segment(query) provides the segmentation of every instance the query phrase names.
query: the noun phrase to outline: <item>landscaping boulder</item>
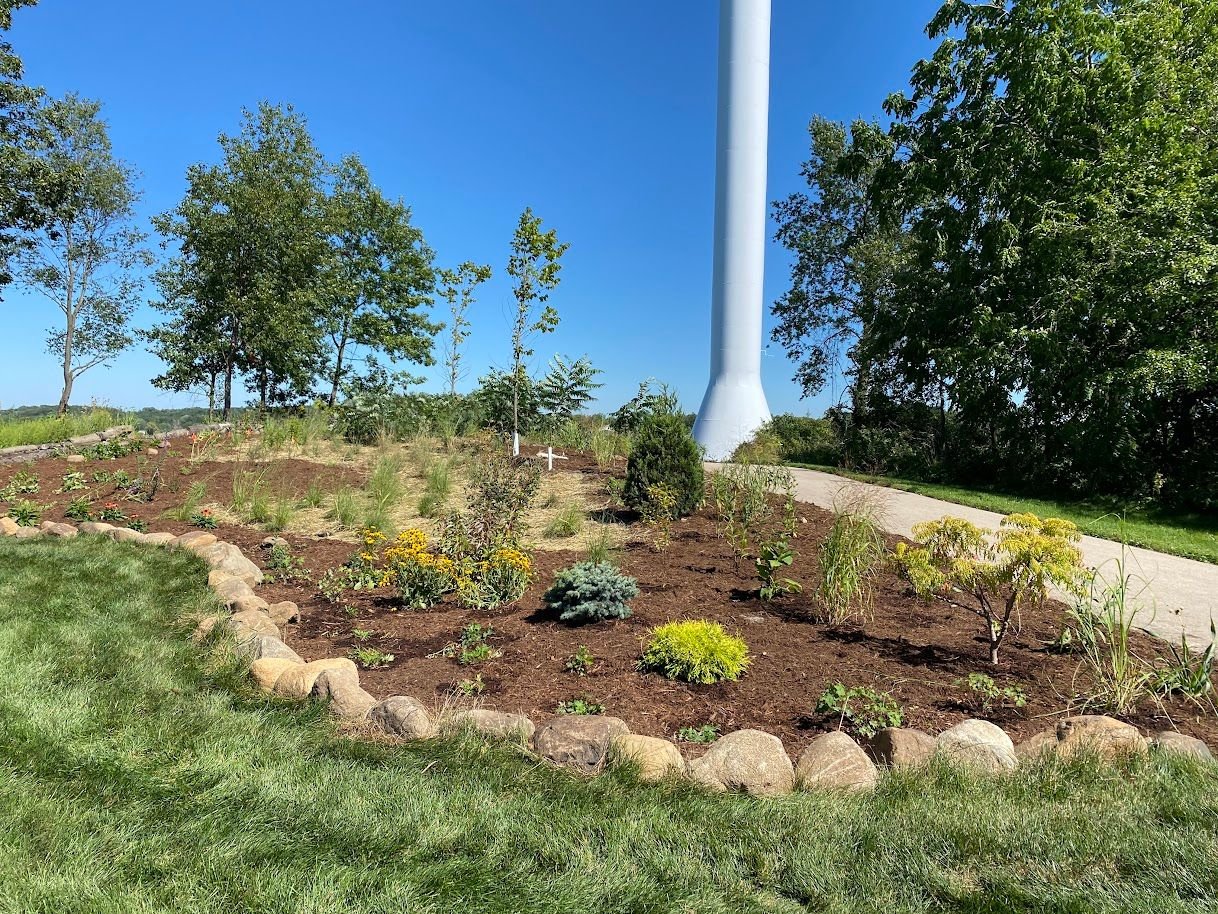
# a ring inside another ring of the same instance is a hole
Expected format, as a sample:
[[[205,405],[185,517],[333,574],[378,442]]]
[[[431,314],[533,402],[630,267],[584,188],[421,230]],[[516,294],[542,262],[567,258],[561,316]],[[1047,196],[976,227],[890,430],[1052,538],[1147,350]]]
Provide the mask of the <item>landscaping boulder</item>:
[[[640,778],[645,781],[660,781],[671,775],[684,774],[686,767],[686,763],[677,746],[670,741],[660,738],[628,733],[614,735],[610,742],[609,757],[616,762],[627,762],[636,766]]]
[[[595,715],[560,715],[545,723],[533,736],[533,747],[541,757],[555,764],[572,768],[586,774],[594,774],[600,771],[608,753],[611,740],[616,736],[629,733],[629,729],[625,722],[615,717]]]
[[[77,528],[70,524],[48,521],[44,521],[40,526],[43,532],[50,536],[62,538],[72,538],[78,535]]]
[[[253,597],[254,593],[250,585],[240,578],[230,577],[224,579],[213,588],[216,595],[226,606],[233,606],[239,597]]]
[[[104,522],[86,521],[81,523],[78,528],[79,533],[86,535],[108,535],[108,532],[116,528],[112,525]]]
[[[0,535],[5,536],[14,536],[20,527],[11,517],[0,517]]]
[[[250,591],[234,597],[229,605],[232,612],[262,611],[268,613],[269,605],[265,599]],[[272,621],[278,622],[272,615]]]
[[[945,755],[968,765],[994,772],[1014,769],[1018,764],[1011,738],[1000,728],[987,720],[969,719],[957,724],[940,734],[937,740],[937,749]]]
[[[276,547],[285,548],[291,547],[286,539],[276,536],[270,536],[261,541],[260,547],[264,549],[272,549]]]
[[[300,618],[299,608],[296,603],[289,601],[284,601],[277,603],[266,606],[266,610],[274,622],[281,627],[286,624],[298,622]]]
[[[198,644],[202,643],[211,633],[221,620],[217,617],[209,617],[200,621],[192,634],[191,639],[193,643]]]
[[[1071,757],[1079,753],[1093,753],[1102,758],[1110,760],[1124,755],[1144,753],[1147,749],[1146,741],[1136,727],[1104,715],[1082,715],[1063,719],[1057,723],[1058,753],[1064,757]]]
[[[146,545],[161,546],[168,546],[175,542],[176,538],[174,534],[166,532],[157,532],[155,533],[146,533],[143,540]]]
[[[774,736],[757,730],[745,729],[727,734],[711,744],[704,756],[689,763],[689,773],[696,782],[716,790],[742,790],[751,794],[772,796],[788,793],[794,788],[794,768],[780,740]]]
[[[128,528],[114,527],[105,533],[116,542],[143,542],[143,534],[138,531]]]
[[[245,640],[255,635],[271,635],[278,638],[282,635],[278,628],[266,613],[256,610],[252,610],[233,614],[225,623],[228,628],[238,640]]]
[[[1046,753],[1055,751],[1058,743],[1058,738],[1056,729],[1040,731],[1016,746],[1015,750],[1017,759],[1021,763],[1035,760]]]
[[[177,537],[174,542],[175,547],[197,551],[217,543],[217,537],[213,534],[200,530],[188,532]]]
[[[1191,756],[1207,761],[1212,761],[1214,757],[1211,751],[1205,742],[1197,738],[1174,731],[1163,731],[1156,734],[1149,742],[1151,748],[1159,752]]]
[[[353,661],[347,658],[329,658],[302,664],[292,664],[292,668],[276,681],[274,690],[276,694],[289,698],[303,699],[309,696],[318,677],[324,672],[334,670],[346,670],[358,679],[358,672]]]
[[[268,658],[260,658],[252,663],[250,669],[251,677],[262,690],[268,692],[273,692],[279,678],[290,670],[299,668],[300,664],[284,658]]]
[[[303,659],[280,639],[271,635],[256,635],[238,645],[237,652],[252,661],[267,658],[287,659],[302,665]]]
[[[83,455],[77,454],[69,454],[64,458],[67,463],[74,464],[84,463],[86,459]]]
[[[197,553],[202,557],[214,568],[246,581],[251,587],[263,582],[263,573],[259,567],[245,556],[238,547],[225,543],[217,543]],[[220,551],[217,547],[224,547]]]
[[[866,741],[864,748],[871,758],[878,765],[893,768],[905,768],[926,764],[934,756],[936,749],[936,739],[923,731],[911,728],[885,728]]]
[[[528,742],[534,735],[535,727],[532,721],[524,715],[496,711],[485,709],[473,709],[454,713],[443,722],[444,730],[471,730],[489,738],[523,742]]]
[[[43,533],[39,528],[33,527],[20,527],[12,534],[15,538],[24,539],[28,539],[41,537]]]
[[[313,697],[328,700],[330,712],[343,719],[353,721],[362,720],[378,701],[360,686],[358,674],[355,669],[336,668],[323,671],[315,680],[310,693]]]
[[[813,739],[801,754],[795,769],[796,781],[804,788],[830,788],[852,790],[863,790],[873,788],[879,779],[876,766],[854,739],[844,732],[838,731],[821,735]]]
[[[435,732],[435,727],[430,715],[421,703],[412,697],[402,696],[393,696],[376,704],[368,713],[368,719],[386,733],[399,738],[410,740],[431,738]]]

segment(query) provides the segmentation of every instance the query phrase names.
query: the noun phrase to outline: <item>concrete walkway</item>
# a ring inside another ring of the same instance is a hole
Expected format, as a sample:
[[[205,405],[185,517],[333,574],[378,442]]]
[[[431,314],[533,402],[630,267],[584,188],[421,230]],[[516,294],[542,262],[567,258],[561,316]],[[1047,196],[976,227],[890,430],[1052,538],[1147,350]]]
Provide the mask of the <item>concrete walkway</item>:
[[[1178,644],[1182,633],[1194,649],[1203,648],[1211,642],[1210,619],[1218,620],[1218,565],[1183,558],[1134,547],[1125,547],[1126,573],[1134,577],[1133,590],[1139,593],[1138,604],[1142,609],[1138,619],[1139,628]],[[842,497],[842,491],[865,490],[882,504],[882,525],[891,533],[911,537],[913,524],[950,514],[989,528],[997,527],[1003,515],[899,490],[862,483],[818,471],[792,468],[799,500],[829,509]],[[1084,564],[1100,569],[1102,574],[1113,575],[1122,551],[1121,544],[1112,541],[1088,536],[1081,540]]]

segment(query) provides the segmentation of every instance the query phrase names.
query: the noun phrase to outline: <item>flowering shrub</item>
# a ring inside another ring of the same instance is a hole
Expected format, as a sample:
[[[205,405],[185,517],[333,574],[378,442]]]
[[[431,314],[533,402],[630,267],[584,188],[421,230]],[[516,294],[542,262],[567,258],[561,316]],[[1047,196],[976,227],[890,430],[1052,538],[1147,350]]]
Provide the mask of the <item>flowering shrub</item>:
[[[103,505],[98,515],[101,521],[109,523],[122,523],[127,521],[127,516],[117,503],[113,502],[108,502]]]
[[[472,568],[458,577],[457,594],[462,605],[472,608],[492,608],[519,600],[525,592],[533,577],[533,565],[528,555],[516,548],[504,547],[494,550],[486,561],[473,563]]]
[[[194,526],[205,529],[215,529],[218,525],[211,509],[203,508],[192,515],[189,522]]]
[[[411,608],[420,609],[435,605],[445,594],[457,589],[456,564],[446,556],[433,554],[427,550],[428,543],[427,536],[423,531],[412,528],[402,532],[384,552],[385,567],[391,581],[395,583],[404,603]]]

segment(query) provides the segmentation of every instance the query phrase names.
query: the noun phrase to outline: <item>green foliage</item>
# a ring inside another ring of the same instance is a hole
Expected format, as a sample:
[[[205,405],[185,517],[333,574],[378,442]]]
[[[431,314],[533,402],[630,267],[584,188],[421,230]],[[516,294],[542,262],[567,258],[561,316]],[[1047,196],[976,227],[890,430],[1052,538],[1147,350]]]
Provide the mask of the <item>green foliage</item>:
[[[547,525],[544,531],[545,536],[551,538],[569,538],[575,536],[582,530],[585,518],[585,513],[582,504],[574,501],[565,505],[560,511]]]
[[[75,491],[79,491],[87,488],[87,481],[84,472],[71,472],[64,475],[58,491],[64,493]]]
[[[627,506],[639,510],[649,502],[648,489],[654,486],[662,486],[675,496],[675,516],[686,516],[697,510],[704,496],[704,476],[700,449],[682,420],[675,416],[654,416],[641,425],[636,434],[628,463],[623,498]]]
[[[483,693],[487,687],[482,675],[478,673],[474,677],[463,679],[454,684],[453,690],[455,694],[470,698],[474,697]]]
[[[492,278],[492,268],[488,265],[480,265],[471,261],[464,261],[455,269],[442,269],[437,272],[438,285],[437,294],[448,303],[450,315],[447,324],[447,343],[445,349],[445,365],[449,396],[456,397],[457,386],[464,376],[462,347],[469,336],[470,323],[467,314],[478,286]]]
[[[1189,698],[1207,711],[1216,712],[1213,700],[1215,657],[1218,646],[1218,629],[1211,619],[1211,641],[1202,652],[1194,652],[1182,634],[1180,646],[1169,645],[1170,657],[1161,661],[1154,677],[1152,688],[1155,693],[1162,696],[1180,695]]]
[[[613,431],[621,435],[632,436],[651,420],[660,417],[678,417],[684,419],[680,411],[677,394],[665,385],[660,385],[658,389],[652,390],[652,378],[642,381],[636,395],[614,412],[610,418],[610,425]]]
[[[9,481],[0,491],[0,501],[13,501],[18,495],[37,494],[40,490],[40,484],[36,475],[26,471],[19,471],[11,477]]]
[[[587,557],[589,562],[600,564],[607,564],[617,566],[619,562],[620,548],[607,527],[602,527],[588,539]]]
[[[769,601],[780,595],[801,593],[802,585],[791,579],[777,577],[778,572],[792,565],[795,555],[786,538],[776,538],[762,542],[755,564],[755,568],[760,584],[759,594],[762,600]]]
[[[594,701],[586,696],[582,696],[558,702],[555,710],[555,714],[566,715],[601,715],[605,709],[604,705]]]
[[[826,688],[819,698],[816,707],[817,713],[839,715],[839,725],[846,726],[859,737],[868,738],[889,727],[901,727],[904,718],[902,710],[889,693],[882,693],[870,687],[862,686],[847,687],[838,681]]]
[[[489,640],[495,632],[491,625],[484,626],[478,623],[470,623],[461,630],[458,641],[447,646],[443,652],[446,656],[455,657],[461,665],[472,665],[500,656],[501,652],[489,645]]]
[[[875,575],[884,557],[886,547],[875,517],[876,507],[865,499],[855,499],[835,506],[835,517],[829,532],[819,548],[821,575],[816,591],[816,603],[820,616],[830,624],[839,625],[853,618],[865,618],[870,611]],[[911,575],[915,577],[921,572],[911,566]]]
[[[723,528],[723,534],[732,546],[736,562],[754,555],[758,538],[763,535],[775,518],[770,496],[777,490],[784,494],[783,532],[788,539],[796,536],[795,483],[792,474],[785,468],[746,464],[727,464],[711,475],[711,493],[717,516]]]
[[[628,601],[639,595],[636,579],[621,573],[617,567],[608,563],[580,562],[557,573],[553,584],[543,596],[544,603],[550,610],[559,612],[559,620],[572,624],[583,624],[612,619],[624,619],[632,615]]]
[[[656,552],[664,552],[671,543],[673,523],[677,514],[677,498],[675,493],[666,485],[650,485],[646,491],[646,499],[640,510],[640,519],[651,531],[651,549]]]
[[[359,503],[356,491],[349,487],[343,487],[334,493],[332,505],[327,515],[337,521],[341,527],[352,529],[358,524],[359,514]]]
[[[1023,689],[1016,686],[998,686],[990,675],[982,673],[970,673],[967,678],[957,680],[956,685],[967,689],[978,700],[982,712],[987,714],[997,707],[1023,708],[1027,702],[1027,696]]]
[[[694,683],[707,684],[726,680],[735,682],[744,673],[750,661],[747,645],[742,639],[728,634],[719,623],[700,620],[670,622],[654,628],[640,663],[641,669],[660,673],[668,678]]]
[[[581,677],[591,672],[595,665],[595,657],[586,645],[580,645],[574,654],[565,661],[564,669]]]
[[[91,499],[85,495],[71,500],[64,510],[65,517],[78,522],[83,522],[91,520],[92,516],[91,511]]]
[[[555,355],[551,360],[547,373],[536,384],[538,401],[545,427],[551,433],[573,419],[593,399],[595,390],[603,386],[594,380],[601,372],[593,366],[586,355],[572,362],[560,355]]]
[[[23,410],[0,410],[0,448],[31,444],[40,444],[56,442],[95,433],[128,421],[130,417],[112,410],[94,406],[83,410],[73,409],[61,417],[54,415],[55,407],[39,407],[38,410],[50,410],[51,416],[25,416]]]
[[[697,727],[681,727],[677,732],[676,736],[679,741],[703,744],[713,743],[719,736],[719,729],[716,725],[708,723]]]
[[[1041,519],[1033,514],[1011,514],[1004,518],[997,532],[979,528],[965,520],[949,516],[913,526],[913,535],[924,544],[911,548],[900,542],[893,556],[898,568],[920,598],[938,598],[949,605],[977,614],[984,621],[991,663],[998,663],[999,651],[1017,610],[1024,605],[1042,605],[1052,585],[1077,593],[1084,584],[1084,572],[1077,543],[1081,536],[1073,523],[1057,518]]]
[[[380,649],[366,645],[359,645],[352,649],[350,656],[359,666],[365,669],[379,669],[387,667],[395,660],[395,656]]]
[[[497,549],[518,547],[526,530],[525,517],[535,498],[540,482],[540,469],[535,461],[511,458],[496,451],[482,456],[472,464],[464,509],[446,514],[441,523],[442,552],[457,561],[484,561]]]
[[[27,527],[37,526],[40,522],[44,507],[28,499],[13,500],[9,505],[7,516],[20,526]]]

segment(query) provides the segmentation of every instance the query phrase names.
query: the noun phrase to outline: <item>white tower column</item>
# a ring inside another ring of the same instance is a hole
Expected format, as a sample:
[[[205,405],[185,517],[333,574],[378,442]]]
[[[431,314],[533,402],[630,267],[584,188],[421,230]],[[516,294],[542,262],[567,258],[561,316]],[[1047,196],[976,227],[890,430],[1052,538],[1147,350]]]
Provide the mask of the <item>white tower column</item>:
[[[710,381],[694,427],[694,438],[704,447],[708,460],[724,460],[770,418],[760,375],[764,265],[767,207],[766,198],[771,0],[720,0],[716,180]]]

